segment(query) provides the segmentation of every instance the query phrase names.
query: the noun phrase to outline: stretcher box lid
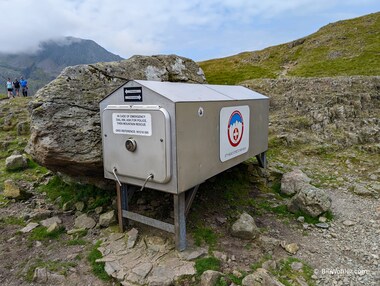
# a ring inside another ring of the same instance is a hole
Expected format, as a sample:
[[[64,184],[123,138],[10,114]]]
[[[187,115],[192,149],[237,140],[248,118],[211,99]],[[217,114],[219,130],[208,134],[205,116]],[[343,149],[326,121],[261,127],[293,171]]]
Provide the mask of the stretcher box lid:
[[[167,82],[135,80],[135,82],[165,97],[173,102],[181,102],[216,101],[225,101],[248,100],[268,99],[268,97],[256,92],[242,86],[221,85],[199,84],[187,83]]]

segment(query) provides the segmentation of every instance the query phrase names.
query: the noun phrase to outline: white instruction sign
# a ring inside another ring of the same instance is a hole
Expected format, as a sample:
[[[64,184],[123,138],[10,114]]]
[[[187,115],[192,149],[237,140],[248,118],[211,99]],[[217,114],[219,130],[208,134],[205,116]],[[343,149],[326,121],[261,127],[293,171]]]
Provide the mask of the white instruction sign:
[[[233,106],[231,107],[225,107],[221,109],[220,114],[220,158],[221,162],[224,162],[247,152],[249,148],[249,140],[250,118],[250,111],[249,106]]]
[[[112,116],[113,133],[116,134],[141,135],[140,136],[152,136],[152,121],[150,113],[113,113]]]

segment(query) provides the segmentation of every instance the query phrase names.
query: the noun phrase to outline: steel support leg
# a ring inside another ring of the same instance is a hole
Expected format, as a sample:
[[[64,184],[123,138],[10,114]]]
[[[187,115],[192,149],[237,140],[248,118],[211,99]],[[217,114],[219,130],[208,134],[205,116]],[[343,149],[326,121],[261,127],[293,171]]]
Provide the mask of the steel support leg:
[[[176,249],[180,251],[182,251],[186,249],[186,219],[185,215],[186,207],[186,201],[185,192],[181,192],[183,193],[173,195],[174,197],[174,217],[175,237]]]
[[[263,152],[261,153],[257,155],[256,154],[256,158],[258,162],[260,167],[262,168],[266,168],[267,166],[266,152]]]
[[[122,183],[121,186],[116,182],[117,196],[118,218],[120,231],[122,232],[125,230],[128,221],[124,213],[129,211],[129,203],[131,200],[137,188],[134,186]]]
[[[186,191],[179,194],[174,194],[174,225],[170,224],[134,213],[129,211],[128,203],[135,190],[133,186],[125,184],[120,185],[116,182],[119,226],[121,233],[126,229],[127,219],[129,219],[164,230],[170,232],[175,233],[175,238],[176,248],[178,251],[182,251],[186,249],[186,216],[189,210],[199,186],[194,187],[186,197]]]
[[[120,186],[117,181],[116,183],[117,197],[118,216],[119,228],[120,232],[124,232],[124,230],[126,226],[126,220],[123,216],[123,211],[124,209],[128,209],[128,202],[126,198],[127,198],[127,193],[125,185],[123,184]]]
[[[124,216],[124,211],[128,212],[129,210],[129,202],[131,201],[132,197],[136,190],[136,187],[126,184],[122,183],[121,186],[117,183],[116,182],[118,193],[118,211],[119,227],[121,232],[123,232],[127,226],[128,219]]]

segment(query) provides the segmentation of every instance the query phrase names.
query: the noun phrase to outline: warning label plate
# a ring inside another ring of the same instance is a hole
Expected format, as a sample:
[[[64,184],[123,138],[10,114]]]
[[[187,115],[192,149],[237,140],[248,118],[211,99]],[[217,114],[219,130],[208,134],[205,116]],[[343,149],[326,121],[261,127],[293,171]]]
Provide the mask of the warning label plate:
[[[152,136],[152,121],[150,113],[113,113],[112,116],[113,133],[116,134],[141,135],[140,136]]]

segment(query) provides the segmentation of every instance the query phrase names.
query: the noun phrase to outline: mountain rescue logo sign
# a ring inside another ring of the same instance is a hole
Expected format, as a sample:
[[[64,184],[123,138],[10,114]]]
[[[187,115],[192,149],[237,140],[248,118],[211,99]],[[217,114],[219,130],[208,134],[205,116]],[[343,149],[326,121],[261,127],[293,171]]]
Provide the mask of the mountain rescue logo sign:
[[[224,162],[247,152],[249,148],[249,129],[250,113],[249,106],[234,106],[232,107],[225,107],[221,109],[220,114],[220,160]]]
[[[231,146],[235,147],[239,145],[243,136],[244,129],[244,125],[243,118],[241,114],[238,110],[235,110],[231,115],[228,124],[228,128],[227,132],[229,143],[230,141]]]

